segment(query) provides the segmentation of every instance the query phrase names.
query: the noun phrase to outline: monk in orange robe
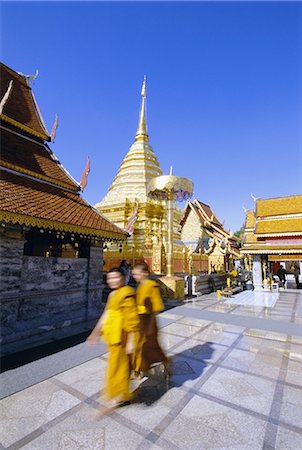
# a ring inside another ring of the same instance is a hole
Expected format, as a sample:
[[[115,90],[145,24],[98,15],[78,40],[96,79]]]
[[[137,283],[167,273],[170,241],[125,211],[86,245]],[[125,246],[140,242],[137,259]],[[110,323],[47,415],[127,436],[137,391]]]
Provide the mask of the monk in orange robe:
[[[109,271],[107,275],[107,282],[110,288],[113,289],[108,298],[106,307],[104,311],[92,332],[87,339],[88,345],[95,345],[99,340],[100,336],[107,343],[109,354],[104,391],[105,398],[109,400],[112,408],[119,406],[131,400],[132,396],[129,387],[131,367],[130,362],[135,351],[135,345],[139,338],[140,325],[135,298],[135,292],[133,288],[124,284],[125,280],[122,271],[118,268],[114,268]]]
[[[169,360],[163,351],[158,341],[158,329],[156,315],[165,308],[164,306],[158,283],[149,278],[149,268],[144,262],[133,267],[132,274],[138,285],[136,296],[136,300],[140,323],[140,338],[134,356],[135,361],[134,365],[135,375],[139,378],[142,372],[147,372],[153,363],[163,363],[166,375],[170,375],[170,364]]]

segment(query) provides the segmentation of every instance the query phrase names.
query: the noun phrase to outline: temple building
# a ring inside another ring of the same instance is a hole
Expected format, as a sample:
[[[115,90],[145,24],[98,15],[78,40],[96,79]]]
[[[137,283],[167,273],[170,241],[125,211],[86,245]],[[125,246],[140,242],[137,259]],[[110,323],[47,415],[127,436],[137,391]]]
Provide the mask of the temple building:
[[[134,142],[127,153],[107,194],[95,207],[100,212],[118,226],[130,232],[131,236],[119,249],[116,245],[109,246],[105,253],[106,269],[118,264],[123,259],[127,259],[133,264],[144,259],[149,263],[155,273],[163,273],[165,269],[165,245],[167,232],[166,211],[166,205],[164,201],[150,199],[147,194],[147,184],[153,178],[163,174],[156,156],[150,144],[146,120],[146,77],[143,83],[141,94],[141,106],[137,131]],[[174,212],[174,234],[175,240],[180,240],[180,232],[179,223],[182,212],[179,208],[175,207]],[[179,257],[183,259],[182,252],[178,249]]]
[[[255,199],[255,210],[246,211],[246,218],[243,244],[241,252],[245,260],[246,269],[253,269],[253,275],[254,285],[256,289],[262,289],[263,281],[267,278],[269,274],[276,273],[281,263],[287,271],[292,271],[294,266],[300,267],[300,274],[302,274],[302,195],[291,196],[266,199]]]
[[[183,216],[180,222],[181,228],[181,239],[185,246],[190,249],[192,254],[197,253],[207,257],[204,261],[202,269],[208,269],[208,273],[223,272],[233,269],[235,259],[240,259],[239,240],[232,233],[225,230],[222,224],[217,218],[210,206],[196,199],[187,203]],[[193,267],[198,268],[198,259],[192,260]]]
[[[0,219],[1,241],[1,300],[2,344],[15,341],[81,322],[99,316],[103,287],[102,265],[103,261],[103,246],[109,241],[123,242],[128,234],[105,218],[80,196],[81,187],[64,168],[47,144],[54,140],[55,126],[51,134],[47,130],[30,85],[31,76],[24,76],[1,63],[1,94],[0,98],[1,138],[1,159],[0,163],[1,177]]]

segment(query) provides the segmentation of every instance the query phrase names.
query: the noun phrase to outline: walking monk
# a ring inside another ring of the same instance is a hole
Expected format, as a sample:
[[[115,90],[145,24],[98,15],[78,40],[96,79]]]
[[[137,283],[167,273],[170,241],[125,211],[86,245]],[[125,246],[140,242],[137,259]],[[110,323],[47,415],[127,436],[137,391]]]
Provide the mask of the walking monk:
[[[101,336],[108,346],[109,355],[105,381],[104,394],[105,398],[109,400],[111,409],[121,405],[130,401],[133,396],[129,389],[130,371],[131,371],[130,362],[135,349],[135,344],[138,340],[139,334],[140,324],[135,301],[135,292],[133,288],[129,286],[125,286],[125,282],[123,274],[120,268],[110,269],[107,275],[107,282],[110,288],[113,289],[108,298],[106,307],[104,311],[92,332],[87,338],[87,342],[90,346],[96,344]]]
[[[163,363],[166,375],[170,375],[170,367],[169,360],[161,348],[158,341],[158,330],[156,318],[156,314],[163,310],[164,306],[160,292],[160,288],[158,284],[149,278],[149,268],[144,262],[133,267],[132,274],[138,285],[136,296],[137,307],[140,321],[140,338],[136,348],[134,368],[136,377],[140,377],[141,373],[148,371],[153,363]]]

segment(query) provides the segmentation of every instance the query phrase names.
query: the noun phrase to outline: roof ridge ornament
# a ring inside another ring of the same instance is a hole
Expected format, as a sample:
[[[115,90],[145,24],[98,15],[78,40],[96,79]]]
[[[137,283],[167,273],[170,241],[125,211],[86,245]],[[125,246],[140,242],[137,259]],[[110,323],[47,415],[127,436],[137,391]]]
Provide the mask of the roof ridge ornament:
[[[55,120],[52,128],[51,135],[51,142],[54,142],[56,134],[56,131],[58,127],[58,115],[56,114]]]
[[[9,83],[8,87],[2,99],[1,98],[0,107],[0,114],[2,114],[3,110],[4,107],[10,96],[11,92],[13,88],[13,81],[12,79]]]
[[[34,80],[38,77],[39,73],[38,69],[37,68],[35,74],[31,75],[27,75],[22,73],[23,72],[16,72],[20,75],[26,79],[28,85],[30,85],[30,80]]]
[[[251,197],[255,203],[256,203],[259,198],[256,198],[251,192]]]

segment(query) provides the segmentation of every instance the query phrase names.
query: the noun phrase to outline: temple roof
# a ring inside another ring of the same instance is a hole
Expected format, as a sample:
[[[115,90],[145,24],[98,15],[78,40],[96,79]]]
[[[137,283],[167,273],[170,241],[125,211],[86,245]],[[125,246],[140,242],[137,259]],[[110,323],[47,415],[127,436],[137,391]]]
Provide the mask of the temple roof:
[[[16,173],[1,169],[0,194],[0,220],[7,222],[17,223],[22,225],[33,226],[71,232],[104,237],[115,239],[121,239],[126,237],[126,233],[105,218],[100,214],[90,205],[82,199],[78,193],[52,185],[40,180],[34,179],[25,175]]]
[[[255,214],[253,210],[249,210],[246,212],[246,216],[245,227],[246,229],[253,228],[253,230],[256,224],[256,219]]]
[[[80,190],[80,186],[68,173],[60,163],[47,145],[42,142],[36,141],[6,129],[2,127],[1,134],[1,151],[0,162],[2,166],[30,175],[35,177],[76,191]]]
[[[281,197],[268,199],[258,199],[256,205],[256,216],[260,218],[266,217],[283,215],[302,214],[302,195],[296,195],[292,196]]]
[[[79,233],[111,239],[126,239],[127,233],[115,225],[103,216],[83,199],[79,194],[80,186],[60,163],[45,141],[50,139],[27,79],[2,64],[1,68],[1,85],[3,92],[0,100],[1,116],[1,154],[0,165],[1,175],[0,220],[19,224]]]
[[[205,225],[206,222],[211,222],[221,227],[222,225],[217,218],[214,213],[210,206],[194,198],[193,202],[189,201],[186,206],[184,210],[183,216],[180,223],[181,227],[184,224],[191,210],[192,210],[197,214],[199,219],[200,219],[202,225]]]
[[[5,65],[0,62],[0,70],[1,74],[0,81],[1,90],[0,93],[0,99],[3,99],[9,87],[11,81],[13,82],[11,91],[3,107],[2,113],[0,115],[1,120],[12,125],[21,130],[50,142],[51,139],[43,120],[27,78],[23,75],[17,73]]]
[[[230,246],[230,251],[237,257],[239,256],[239,252],[238,245],[239,240],[233,235],[229,232],[224,229],[221,223],[216,216],[210,206],[194,198],[193,202],[188,202],[185,208],[182,218],[180,222],[181,227],[183,227],[190,213],[195,213],[200,221],[200,225],[206,232],[210,236],[221,241],[227,240]]]
[[[284,219],[266,220],[262,220],[257,222],[256,227],[255,234],[260,237],[261,236],[274,236],[272,235],[280,236],[284,236],[297,234],[298,235],[302,235],[302,217],[289,217],[291,218]]]
[[[257,199],[256,204],[255,211],[247,211],[243,244],[241,251],[244,254],[287,254],[300,252],[302,247],[301,241],[302,237],[302,195],[297,195],[270,199]],[[291,242],[285,243],[277,239],[278,237],[282,239],[286,237],[297,237],[296,242]]]
[[[215,224],[219,226],[222,226],[221,222],[218,219],[213,211],[210,206],[196,199],[193,202],[197,207],[200,213],[201,213],[201,217],[204,217],[204,219],[210,221]]]

